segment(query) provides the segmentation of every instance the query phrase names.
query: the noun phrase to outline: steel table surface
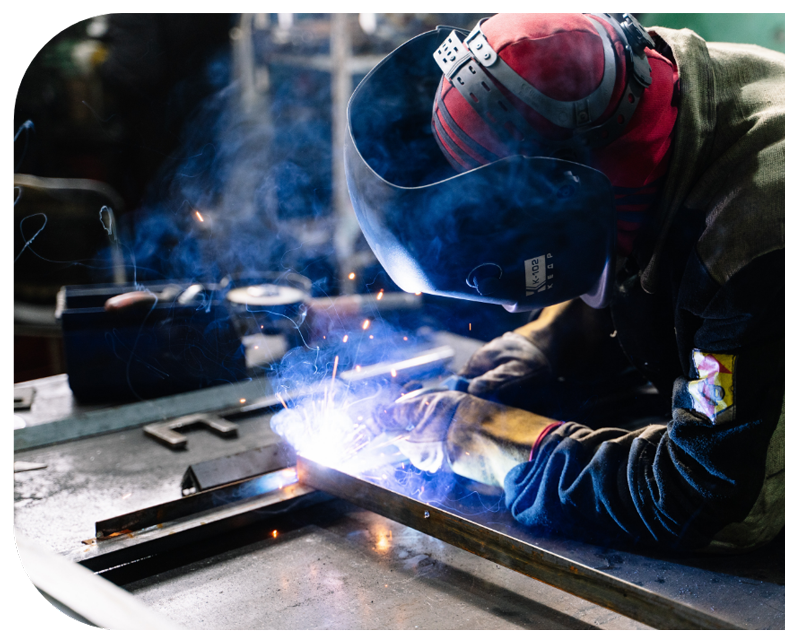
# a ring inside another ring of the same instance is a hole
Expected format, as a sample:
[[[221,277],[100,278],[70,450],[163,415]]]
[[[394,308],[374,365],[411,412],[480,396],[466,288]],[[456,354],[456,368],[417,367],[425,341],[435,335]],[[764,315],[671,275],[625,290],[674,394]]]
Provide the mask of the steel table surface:
[[[282,518],[276,538],[268,527],[248,527],[229,537],[178,558],[147,576],[115,580],[141,599],[186,628],[646,628],[640,624],[346,502],[335,500]],[[190,433],[188,450],[174,453],[143,435],[141,427],[20,452],[18,458],[47,464],[46,469],[15,473],[14,522],[24,533],[57,553],[69,551],[94,534],[95,521],[178,498],[180,478],[191,463],[272,443],[278,439],[269,428],[269,414],[236,419],[240,427],[237,439],[223,439],[203,430]],[[747,628],[783,628],[785,624],[785,538],[781,537],[759,552],[731,557],[695,557],[669,560],[655,554],[626,552],[572,541],[538,539],[537,544],[587,565],[717,614]]]

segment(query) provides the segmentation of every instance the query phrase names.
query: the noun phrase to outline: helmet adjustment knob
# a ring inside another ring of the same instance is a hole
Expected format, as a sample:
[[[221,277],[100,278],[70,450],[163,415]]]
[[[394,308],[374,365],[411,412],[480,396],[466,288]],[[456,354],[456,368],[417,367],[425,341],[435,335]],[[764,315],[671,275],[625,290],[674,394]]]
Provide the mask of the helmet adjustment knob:
[[[498,291],[503,273],[502,269],[499,265],[491,263],[484,263],[474,268],[469,274],[466,279],[467,285],[477,290],[480,295],[489,296]]]

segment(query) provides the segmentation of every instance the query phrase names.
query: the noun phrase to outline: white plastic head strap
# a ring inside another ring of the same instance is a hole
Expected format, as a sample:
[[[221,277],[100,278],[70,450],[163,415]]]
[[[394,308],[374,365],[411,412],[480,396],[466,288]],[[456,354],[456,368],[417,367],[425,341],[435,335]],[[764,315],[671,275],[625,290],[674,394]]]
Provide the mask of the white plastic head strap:
[[[433,55],[434,59],[437,63],[445,76],[451,80],[462,65],[470,59],[470,54],[462,44],[462,40],[454,29]]]
[[[483,69],[465,48],[458,34],[454,30],[433,55],[438,65],[454,87],[491,128],[500,140],[509,141],[517,139],[538,138],[537,133],[499,89]]]

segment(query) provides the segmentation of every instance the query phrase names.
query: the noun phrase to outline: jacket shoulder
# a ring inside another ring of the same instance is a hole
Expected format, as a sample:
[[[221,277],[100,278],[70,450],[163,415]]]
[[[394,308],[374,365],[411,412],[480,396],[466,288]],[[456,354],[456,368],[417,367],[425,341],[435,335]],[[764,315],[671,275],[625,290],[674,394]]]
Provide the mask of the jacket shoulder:
[[[683,83],[687,108],[681,130],[677,130],[676,147],[699,147],[705,152],[700,160],[689,154],[675,155],[671,171],[677,184],[690,175],[690,185],[682,185],[685,207],[705,213],[705,230],[697,244],[696,252],[714,280],[721,285],[755,259],[785,246],[785,54],[754,45],[727,43],[706,43],[690,30],[656,29],[673,50]],[[696,173],[694,163],[701,169]]]

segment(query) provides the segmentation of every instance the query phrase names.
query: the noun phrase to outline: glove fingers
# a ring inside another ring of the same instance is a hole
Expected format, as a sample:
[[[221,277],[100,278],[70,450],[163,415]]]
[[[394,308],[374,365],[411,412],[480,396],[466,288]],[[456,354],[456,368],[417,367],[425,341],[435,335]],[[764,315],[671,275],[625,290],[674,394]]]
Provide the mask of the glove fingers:
[[[421,470],[433,473],[437,472],[442,467],[445,457],[445,448],[443,442],[412,442],[407,440],[399,442],[399,448],[415,467]]]
[[[386,431],[411,431],[410,439],[422,442],[435,442],[442,441],[445,437],[454,413],[465,394],[457,391],[442,391],[433,393],[428,393],[406,400],[396,402],[384,409],[378,409],[374,416],[376,422]]]
[[[548,368],[544,365],[533,368],[531,364],[515,361],[503,364],[472,380],[468,388],[468,393],[480,397],[484,397],[504,387],[517,386],[523,386],[537,381],[548,374]]]

